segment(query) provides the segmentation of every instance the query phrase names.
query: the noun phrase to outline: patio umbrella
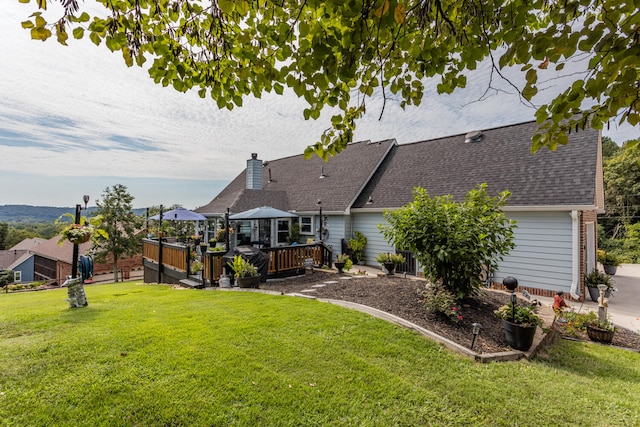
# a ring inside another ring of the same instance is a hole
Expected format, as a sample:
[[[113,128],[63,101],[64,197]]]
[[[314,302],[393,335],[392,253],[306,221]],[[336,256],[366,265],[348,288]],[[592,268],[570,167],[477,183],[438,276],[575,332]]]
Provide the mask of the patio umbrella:
[[[203,221],[208,219],[204,215],[194,212],[184,208],[179,207],[179,208],[174,209],[163,213],[162,219],[172,221]],[[157,214],[148,219],[155,220],[159,220],[161,215]]]
[[[255,208],[242,212],[231,215],[229,217],[230,220],[251,220],[260,219],[283,218],[291,218],[299,216],[293,213],[266,206],[261,207]]]

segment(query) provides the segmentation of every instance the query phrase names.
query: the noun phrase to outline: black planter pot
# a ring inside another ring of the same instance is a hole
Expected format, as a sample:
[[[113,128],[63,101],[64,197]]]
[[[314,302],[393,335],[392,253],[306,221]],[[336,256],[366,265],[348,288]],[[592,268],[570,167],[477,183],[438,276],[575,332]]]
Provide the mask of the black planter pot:
[[[603,265],[603,266],[605,273],[612,276],[616,274],[617,270],[617,266],[609,265]]]
[[[514,349],[522,351],[527,351],[532,346],[537,327],[535,326],[524,326],[503,320],[503,327],[507,344]]]
[[[238,287],[243,288],[259,288],[260,278],[260,276],[255,276],[253,277],[238,277],[236,278],[238,286]]]
[[[393,275],[395,270],[395,263],[391,262],[384,262],[383,264],[385,269],[387,270],[387,275]]]
[[[338,271],[338,273],[342,274],[343,273],[343,269],[345,265],[345,262],[334,262],[334,265]]]
[[[599,289],[596,287],[587,287],[590,297],[593,302],[598,302],[598,300],[600,293]],[[611,294],[611,290],[607,290],[605,293],[605,298],[610,298]]]

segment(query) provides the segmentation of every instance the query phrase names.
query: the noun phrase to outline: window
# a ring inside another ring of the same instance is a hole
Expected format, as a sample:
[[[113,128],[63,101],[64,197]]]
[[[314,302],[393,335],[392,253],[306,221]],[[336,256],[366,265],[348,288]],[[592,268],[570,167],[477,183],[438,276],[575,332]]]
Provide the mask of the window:
[[[14,282],[21,282],[21,271],[14,271]]]
[[[313,224],[313,217],[309,216],[303,216],[299,218],[300,222],[300,234],[310,235],[314,235]]]
[[[289,237],[289,220],[278,220],[277,223],[277,244],[284,244],[288,243]]]

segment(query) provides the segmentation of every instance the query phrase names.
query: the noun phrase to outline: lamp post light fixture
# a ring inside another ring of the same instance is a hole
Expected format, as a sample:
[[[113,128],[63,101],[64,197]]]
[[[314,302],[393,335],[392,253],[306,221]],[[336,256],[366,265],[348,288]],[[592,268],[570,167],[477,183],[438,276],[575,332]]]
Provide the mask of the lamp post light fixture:
[[[78,244],[73,243],[72,263],[72,267],[71,276],[74,280],[77,276],[78,266],[79,249]],[[80,204],[76,204],[75,215],[75,219],[74,224],[80,224],[81,212],[82,208]],[[87,205],[90,199],[90,195],[83,195],[83,199],[85,206],[85,210],[87,207]]]
[[[323,216],[322,203],[320,199],[318,199],[317,204],[319,207],[319,233],[319,240],[321,241],[323,240],[322,236],[323,230]]]
[[[477,337],[482,327],[480,323],[475,322],[473,323],[472,324],[472,331],[473,337],[470,349],[473,350],[475,343]]]
[[[515,312],[516,296],[515,291],[518,285],[518,282],[516,278],[510,276],[503,279],[503,284],[511,293],[510,299],[512,308],[512,322],[515,323]]]

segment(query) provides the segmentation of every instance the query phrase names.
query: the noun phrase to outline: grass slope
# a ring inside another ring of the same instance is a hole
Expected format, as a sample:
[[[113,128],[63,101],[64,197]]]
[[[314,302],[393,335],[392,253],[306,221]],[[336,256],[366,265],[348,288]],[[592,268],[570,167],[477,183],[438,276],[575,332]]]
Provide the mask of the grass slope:
[[[637,397],[640,393],[640,354],[595,345],[560,342],[544,360],[481,365],[453,354],[417,334],[357,312],[312,300],[237,292],[178,291],[166,286],[132,283],[88,286],[89,307],[71,310],[66,307],[66,290],[0,295],[0,426],[261,426],[349,426],[478,425],[507,426],[574,425],[589,426],[640,425]]]

